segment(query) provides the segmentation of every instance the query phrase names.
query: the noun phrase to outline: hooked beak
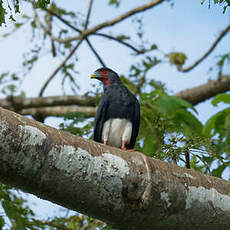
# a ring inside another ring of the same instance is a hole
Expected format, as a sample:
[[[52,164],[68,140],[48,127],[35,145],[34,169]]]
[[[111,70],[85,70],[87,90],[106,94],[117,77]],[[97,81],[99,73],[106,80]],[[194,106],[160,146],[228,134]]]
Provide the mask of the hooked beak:
[[[93,79],[97,78],[96,77],[95,74],[91,74],[90,78]]]

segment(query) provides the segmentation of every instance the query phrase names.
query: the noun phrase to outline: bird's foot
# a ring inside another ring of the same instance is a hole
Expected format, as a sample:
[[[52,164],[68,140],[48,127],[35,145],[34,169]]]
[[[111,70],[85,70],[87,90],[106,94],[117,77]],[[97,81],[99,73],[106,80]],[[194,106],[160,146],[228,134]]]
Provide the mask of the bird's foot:
[[[106,145],[107,145],[107,140],[103,140],[103,144]]]
[[[129,152],[133,151],[137,151],[134,149],[128,149],[124,147],[125,148],[120,148],[125,151],[131,151]]]

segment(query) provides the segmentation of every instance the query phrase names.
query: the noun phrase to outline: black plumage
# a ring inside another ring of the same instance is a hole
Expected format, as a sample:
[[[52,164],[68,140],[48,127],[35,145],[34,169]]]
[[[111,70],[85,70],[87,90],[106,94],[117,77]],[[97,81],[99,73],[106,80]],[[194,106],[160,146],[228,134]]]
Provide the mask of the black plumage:
[[[95,118],[94,137],[94,141],[100,142],[125,149],[133,149],[135,144],[139,129],[140,121],[140,106],[138,101],[134,95],[123,85],[119,77],[115,72],[108,68],[100,68],[95,71],[91,78],[95,78],[103,82],[104,86],[104,95],[101,100],[99,105],[97,111]],[[108,144],[107,140],[103,140],[103,132],[105,137],[108,131]],[[117,138],[120,138],[120,142],[119,146],[113,143],[117,142]],[[106,120],[110,122],[106,127],[105,125]],[[121,131],[123,126],[127,127]],[[116,129],[115,131],[111,129]],[[112,133],[114,135],[111,137]]]

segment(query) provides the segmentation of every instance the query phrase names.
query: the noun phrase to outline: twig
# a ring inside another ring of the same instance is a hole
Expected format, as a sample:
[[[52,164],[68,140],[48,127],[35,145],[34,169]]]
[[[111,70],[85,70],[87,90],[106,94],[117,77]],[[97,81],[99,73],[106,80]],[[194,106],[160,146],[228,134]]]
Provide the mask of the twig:
[[[86,41],[91,50],[94,54],[100,63],[103,67],[107,67],[106,66],[102,59],[95,49],[94,48],[88,39],[89,38],[85,38]]]
[[[200,58],[190,66],[186,68],[183,69],[181,66],[178,66],[178,70],[181,72],[187,72],[191,70],[201,63],[204,59],[208,57],[218,44],[222,39],[230,30],[230,25],[228,25],[220,34],[219,36],[212,45],[206,53]]]
[[[137,92],[138,94],[140,90],[143,85],[144,85],[145,81],[145,74],[143,74],[140,78],[137,85],[135,90],[134,93],[135,97],[137,94]]]
[[[190,156],[189,151],[187,148],[185,151],[185,167],[189,169],[191,168],[190,163]]]
[[[88,26],[89,22],[89,20],[92,8],[93,0],[90,0],[88,8],[88,10],[85,23],[84,26],[84,30],[86,30]]]
[[[66,63],[72,56],[78,48],[83,40],[84,38],[83,36],[78,42],[74,48],[73,48],[69,54],[63,61],[54,71],[47,80],[41,89],[39,94],[40,98],[43,94],[46,88],[50,82],[55,76],[59,71]]]
[[[78,37],[77,36],[73,37],[68,37],[70,38],[63,39],[56,37],[51,33],[50,29],[45,26],[41,21],[36,11],[36,9],[35,11],[34,9],[35,19],[41,27],[45,32],[46,33],[51,37],[49,38],[53,41],[56,41],[60,43],[67,43],[78,39]]]
[[[117,38],[110,35],[108,35],[103,33],[99,33],[95,32],[97,33],[91,34],[93,35],[105,37],[105,38],[110,39],[122,44],[122,45],[126,46],[134,51],[138,54],[142,54],[145,53],[145,50],[141,49],[143,50],[139,50],[130,44],[122,40],[117,39]]]
[[[69,228],[62,224],[58,224],[53,221],[43,221],[42,223],[42,221],[40,222],[44,225],[48,225],[48,226],[56,228],[60,230],[70,230],[73,228]]]
[[[81,30],[76,27],[72,25],[66,20],[64,19],[60,16],[54,12],[49,9],[45,8],[43,8],[43,10],[51,14],[57,18],[61,21],[66,25],[75,31],[76,31],[81,34],[82,32],[82,30]]]

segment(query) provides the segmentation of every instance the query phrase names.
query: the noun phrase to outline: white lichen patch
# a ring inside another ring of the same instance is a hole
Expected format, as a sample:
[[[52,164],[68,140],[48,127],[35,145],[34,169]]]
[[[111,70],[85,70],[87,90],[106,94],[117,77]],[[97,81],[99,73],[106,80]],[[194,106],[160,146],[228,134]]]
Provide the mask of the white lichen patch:
[[[37,128],[36,127],[27,125],[23,126],[19,125],[19,127],[22,131],[22,136],[23,134],[22,141],[25,141],[26,145],[43,145],[45,138],[46,140],[46,135],[40,130]]]
[[[161,199],[162,200],[163,200],[167,203],[167,207],[170,207],[171,205],[171,204],[168,193],[164,192],[162,192],[160,193]]]
[[[55,166],[58,169],[64,171],[68,174],[70,174],[72,178],[76,178],[79,187],[81,183],[86,184],[94,185],[92,190],[88,192],[94,196],[98,196],[96,197],[105,203],[112,203],[116,207],[122,200],[122,180],[129,172],[129,167],[127,162],[123,158],[109,153],[105,153],[99,156],[93,156],[85,150],[80,148],[76,148],[72,146],[62,146],[60,151],[60,146],[56,149],[54,148],[49,152],[49,156],[53,158]]]
[[[188,178],[192,179],[196,179],[197,178],[187,173],[184,173],[183,175]]]
[[[186,209],[188,209],[192,207],[193,206],[193,202],[198,201],[202,203],[206,203],[211,201],[214,207],[214,208],[218,208],[222,210],[223,211],[229,211],[230,213],[230,196],[224,195],[220,193],[216,190],[214,188],[208,189],[201,187],[189,186],[188,188],[186,202]]]
[[[184,173],[182,174],[175,172],[172,173],[172,174],[177,177],[180,178],[186,178],[195,179],[197,178],[188,173]]]

